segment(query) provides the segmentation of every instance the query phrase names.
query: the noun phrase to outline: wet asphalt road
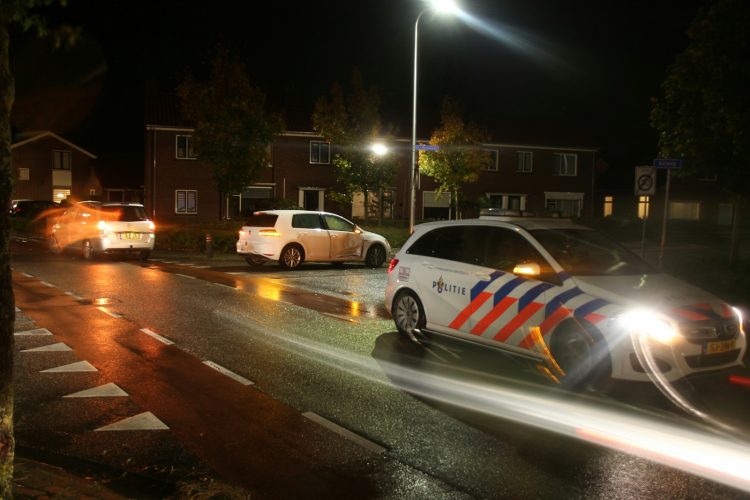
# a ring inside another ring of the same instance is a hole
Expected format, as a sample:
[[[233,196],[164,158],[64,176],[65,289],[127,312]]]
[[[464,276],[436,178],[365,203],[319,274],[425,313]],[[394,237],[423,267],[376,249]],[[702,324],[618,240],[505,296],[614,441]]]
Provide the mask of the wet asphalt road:
[[[496,416],[436,389],[447,379],[463,382],[458,394],[478,385],[517,389],[522,381],[535,380],[541,385],[523,390],[572,402],[582,398],[552,389],[531,365],[438,339],[420,346],[398,337],[382,306],[386,270],[347,266],[342,269],[311,265],[297,272],[281,272],[277,266],[254,272],[240,262],[205,263],[116,261],[85,262],[66,256],[52,256],[28,245],[14,246],[14,280],[18,307],[73,351],[40,353],[27,350],[53,343],[45,336],[17,337],[17,435],[21,446],[41,452],[68,456],[166,480],[216,476],[256,493],[277,496],[460,498],[579,497],[740,498],[738,490],[624,453],[612,451]],[[638,404],[631,400],[617,410],[641,414],[643,407],[673,425],[684,425],[684,417],[671,410],[655,392],[638,389]],[[96,429],[147,411],[168,429],[103,432]],[[108,383],[117,383],[130,397],[71,400],[61,396]],[[84,358],[99,371],[56,377],[40,371]],[[728,406],[726,421],[741,422],[748,406]],[[725,397],[749,399],[750,391],[727,385]],[[605,395],[591,403],[612,405],[612,398]]]

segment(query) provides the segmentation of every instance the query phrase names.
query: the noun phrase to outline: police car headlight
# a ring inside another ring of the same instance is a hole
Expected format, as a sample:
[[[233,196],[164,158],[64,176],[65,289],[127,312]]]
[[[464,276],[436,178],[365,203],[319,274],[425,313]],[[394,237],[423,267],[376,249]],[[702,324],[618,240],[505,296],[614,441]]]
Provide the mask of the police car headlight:
[[[665,345],[669,345],[673,343],[681,336],[677,327],[673,322],[664,316],[656,312],[647,310],[633,310],[619,316],[618,320],[623,328],[624,328],[633,335],[655,341]]]

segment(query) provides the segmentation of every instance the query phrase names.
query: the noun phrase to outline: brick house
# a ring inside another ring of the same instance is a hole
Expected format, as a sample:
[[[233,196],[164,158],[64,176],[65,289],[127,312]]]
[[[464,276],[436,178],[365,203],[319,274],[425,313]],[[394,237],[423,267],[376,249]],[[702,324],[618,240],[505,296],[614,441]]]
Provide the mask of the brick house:
[[[88,199],[102,194],[102,187],[93,169],[93,164],[97,157],[93,154],[52,132],[46,131],[35,134],[11,145],[11,158],[13,181],[12,199],[31,199],[61,201],[69,197],[77,199]]]
[[[270,163],[257,183],[222,197],[216,190],[211,166],[201,162],[191,147],[192,128],[179,126],[146,125],[145,176],[145,203],[150,216],[162,223],[206,222],[242,217],[252,210],[264,208],[273,203],[332,211],[347,217],[359,218],[364,215],[362,196],[355,196],[354,203],[345,206],[330,199],[327,194],[337,187],[333,159],[337,149],[315,133],[288,131],[280,134],[270,147]],[[460,196],[474,202],[462,215],[468,217],[475,216],[478,206],[488,206],[535,211],[553,209],[574,216],[589,215],[593,209],[592,200],[597,149],[489,143],[482,146],[491,152],[493,161],[477,183],[464,186]],[[398,170],[383,207],[386,218],[407,219],[409,210],[409,183],[410,141],[400,138],[389,149],[397,158]],[[415,203],[417,219],[448,217],[448,195],[436,196],[437,186],[431,178],[421,175]]]

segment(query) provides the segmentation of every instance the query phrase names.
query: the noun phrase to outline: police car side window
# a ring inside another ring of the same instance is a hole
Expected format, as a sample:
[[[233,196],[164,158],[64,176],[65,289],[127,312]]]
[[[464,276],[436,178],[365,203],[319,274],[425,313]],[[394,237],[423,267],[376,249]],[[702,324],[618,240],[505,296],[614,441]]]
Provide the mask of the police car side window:
[[[456,226],[436,228],[425,234],[409,247],[406,253],[410,254],[421,255],[450,260],[459,260],[463,243],[461,239],[462,227]]]

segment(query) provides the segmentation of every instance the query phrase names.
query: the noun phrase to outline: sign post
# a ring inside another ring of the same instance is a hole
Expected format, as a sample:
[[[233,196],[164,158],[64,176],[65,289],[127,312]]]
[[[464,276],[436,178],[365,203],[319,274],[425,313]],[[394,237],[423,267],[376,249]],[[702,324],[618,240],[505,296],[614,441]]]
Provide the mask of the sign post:
[[[640,205],[640,197],[644,196],[649,197],[656,195],[656,168],[652,166],[637,166],[635,169],[635,183],[634,192]],[[649,215],[649,210],[643,212],[642,223],[641,257],[646,259],[646,247],[645,247],[647,219]]]
[[[675,169],[682,169],[682,159],[654,159],[653,166],[659,169],[666,169],[666,179],[663,216],[659,255],[658,258],[658,266],[661,270],[663,266],[663,258],[666,239],[666,233],[669,210],[669,199],[671,180],[671,171]]]

